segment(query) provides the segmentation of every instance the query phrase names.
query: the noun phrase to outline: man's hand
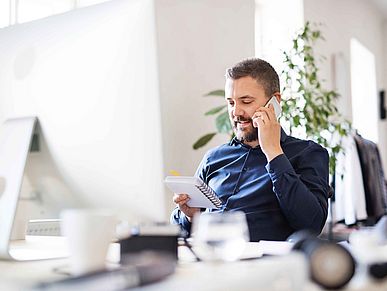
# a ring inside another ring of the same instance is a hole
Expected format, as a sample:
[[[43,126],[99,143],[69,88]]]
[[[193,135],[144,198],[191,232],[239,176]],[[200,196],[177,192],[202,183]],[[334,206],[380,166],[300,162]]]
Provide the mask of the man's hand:
[[[283,153],[280,143],[281,127],[276,118],[273,106],[270,103],[269,108],[265,107],[260,107],[255,113],[252,118],[254,127],[258,128],[258,133],[259,143],[263,151],[266,156],[268,163],[273,159],[279,155]]]
[[[174,194],[173,199],[173,201],[186,216],[189,221],[191,222],[193,217],[196,213],[200,212],[200,208],[193,207],[189,207],[187,204],[190,198],[189,197],[187,194]]]

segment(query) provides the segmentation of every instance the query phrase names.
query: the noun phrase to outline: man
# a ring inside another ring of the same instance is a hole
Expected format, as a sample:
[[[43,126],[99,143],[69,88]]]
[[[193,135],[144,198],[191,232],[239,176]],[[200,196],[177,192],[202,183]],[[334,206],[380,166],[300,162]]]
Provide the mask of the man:
[[[208,151],[197,170],[196,174],[215,191],[224,204],[220,212],[231,211],[245,211],[249,229],[251,241],[266,240],[284,240],[296,230],[306,229],[320,234],[327,217],[327,203],[329,187],[328,180],[328,167],[329,157],[326,150],[312,141],[306,141],[287,136],[276,119],[272,104],[265,106],[273,95],[279,103],[281,99],[279,77],[271,65],[262,59],[246,59],[226,71],[225,98],[227,102],[229,115],[235,135],[232,141]],[[170,218],[173,223],[180,224],[183,229],[190,232],[192,218],[200,209],[187,206],[190,197],[186,194],[175,194],[173,200],[177,205]]]

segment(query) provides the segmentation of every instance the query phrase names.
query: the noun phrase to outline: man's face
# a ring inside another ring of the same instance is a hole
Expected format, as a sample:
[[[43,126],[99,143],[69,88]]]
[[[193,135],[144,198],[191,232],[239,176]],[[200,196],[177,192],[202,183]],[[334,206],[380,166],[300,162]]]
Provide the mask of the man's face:
[[[268,100],[263,88],[256,80],[248,76],[236,80],[228,79],[226,80],[225,91],[225,96],[228,106],[229,117],[235,134],[238,139],[243,142],[252,142],[258,140],[258,133],[257,128],[254,128],[251,117],[253,116],[257,109],[264,106]]]

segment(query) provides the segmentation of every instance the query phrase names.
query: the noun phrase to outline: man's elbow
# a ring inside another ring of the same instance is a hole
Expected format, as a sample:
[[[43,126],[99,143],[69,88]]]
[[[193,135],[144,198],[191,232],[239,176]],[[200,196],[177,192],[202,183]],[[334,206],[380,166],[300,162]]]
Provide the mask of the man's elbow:
[[[306,225],[304,229],[310,230],[312,232],[316,234],[320,234],[322,231],[325,225],[327,217],[327,213],[322,210],[318,212],[317,212],[309,224],[310,225]]]
[[[309,220],[309,223],[308,228],[315,233],[316,233],[320,234],[324,227],[327,219],[328,211],[328,202],[326,197],[325,195],[324,199],[319,199],[317,204],[316,205],[315,212],[313,218]]]

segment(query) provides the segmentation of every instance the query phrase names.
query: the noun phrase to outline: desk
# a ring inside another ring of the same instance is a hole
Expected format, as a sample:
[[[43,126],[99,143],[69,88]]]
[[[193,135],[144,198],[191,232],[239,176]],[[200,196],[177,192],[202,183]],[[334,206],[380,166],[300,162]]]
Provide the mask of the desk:
[[[230,263],[223,263],[194,262],[185,260],[188,256],[179,250],[179,258],[184,257],[180,260],[175,274],[160,283],[146,286],[136,289],[143,291],[174,290],[194,291],[201,290],[209,291],[238,290],[264,290],[319,291],[324,290],[309,280],[308,275],[308,267],[306,259],[302,254],[294,253],[284,256],[277,256],[265,257],[254,260],[246,260]],[[351,291],[387,291],[387,279],[380,283],[372,281],[368,278],[363,270],[359,270],[356,275],[346,287],[344,290]]]
[[[26,262],[4,261],[0,261],[0,290],[26,290],[30,287],[38,282],[60,279],[64,278],[64,275],[62,275],[53,271],[56,268],[65,264],[67,259],[59,259],[57,260],[53,260],[31,261]]]
[[[189,290],[209,290],[213,291],[220,290],[294,290],[316,291],[323,290],[308,280],[307,275],[307,263],[301,254],[295,253],[287,256],[267,257],[254,260],[248,260],[229,263],[217,263],[195,262],[188,260],[184,249],[178,253],[183,257],[179,262],[175,274],[156,284],[149,285],[135,289],[144,291],[177,290],[191,291]],[[12,262],[0,261],[0,290],[25,290],[39,282],[61,279],[67,277],[53,270],[69,264],[67,259],[24,262]],[[357,291],[387,291],[387,279],[381,283],[373,282],[366,278],[360,271],[344,290]]]

